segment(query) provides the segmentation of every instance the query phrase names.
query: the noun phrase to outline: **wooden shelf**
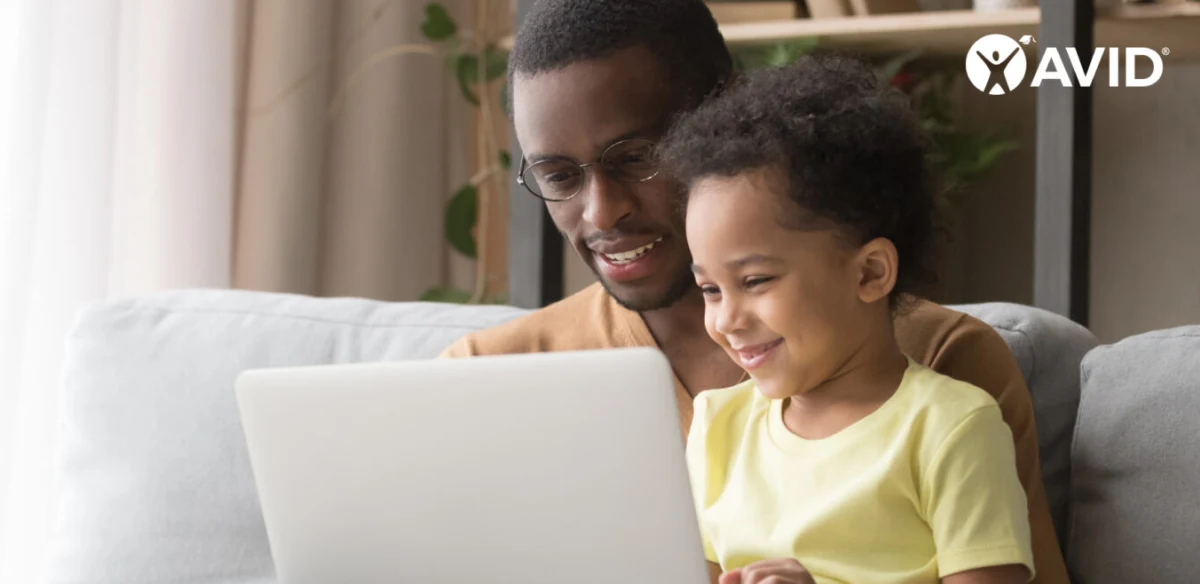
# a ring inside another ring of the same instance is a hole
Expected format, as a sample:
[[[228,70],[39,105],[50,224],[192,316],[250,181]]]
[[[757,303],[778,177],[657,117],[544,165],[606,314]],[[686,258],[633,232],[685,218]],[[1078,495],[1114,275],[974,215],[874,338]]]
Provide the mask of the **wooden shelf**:
[[[712,2],[706,3],[717,22],[723,24],[784,20],[796,19],[797,13],[795,2],[766,1],[768,2]]]
[[[947,11],[826,19],[804,19],[722,25],[721,29],[727,43],[732,46],[768,44],[801,38],[818,38],[822,47],[866,53],[895,53],[921,48],[929,55],[958,57],[964,55],[972,43],[985,34],[999,33],[1017,37],[1024,34],[1036,34],[1040,11],[1036,8],[993,12]]]
[[[975,41],[985,34],[1000,33],[1016,38],[1028,34],[1037,36],[1041,10],[1035,7],[991,12],[959,11],[928,12],[830,19],[800,19],[787,21],[746,22],[722,24],[722,32],[730,46],[767,44],[801,38],[818,38],[824,47],[870,54],[895,53],[921,47],[930,56],[961,58]],[[1096,27],[1096,46],[1143,46],[1157,49],[1168,48],[1172,54],[1164,62],[1200,60],[1200,2],[1183,4],[1155,5],[1119,5],[1106,9],[1098,9]]]
[[[1034,7],[991,12],[959,11],[944,11],[826,19],[771,20],[745,23],[741,14],[736,22],[721,23],[721,29],[727,43],[733,46],[768,44],[801,38],[818,38],[822,47],[868,54],[896,53],[921,48],[930,57],[962,58],[973,43],[984,34],[999,33],[1016,38],[1028,34],[1037,36],[1041,9]],[[1097,9],[1096,28],[1096,45],[1118,47],[1138,46],[1171,51],[1164,60],[1166,64],[1200,61],[1200,1],[1176,4],[1138,5],[1119,4],[1105,9]],[[504,48],[512,48],[510,38],[501,43]]]

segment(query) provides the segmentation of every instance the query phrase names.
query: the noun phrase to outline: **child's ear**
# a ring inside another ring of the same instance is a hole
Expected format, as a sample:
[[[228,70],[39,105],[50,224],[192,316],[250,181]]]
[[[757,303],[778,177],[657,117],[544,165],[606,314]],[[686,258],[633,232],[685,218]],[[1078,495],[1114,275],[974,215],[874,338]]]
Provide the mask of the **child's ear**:
[[[863,245],[859,250],[856,263],[859,267],[859,275],[858,294],[860,301],[869,304],[888,298],[895,286],[899,267],[897,250],[892,242],[885,238],[877,238]]]

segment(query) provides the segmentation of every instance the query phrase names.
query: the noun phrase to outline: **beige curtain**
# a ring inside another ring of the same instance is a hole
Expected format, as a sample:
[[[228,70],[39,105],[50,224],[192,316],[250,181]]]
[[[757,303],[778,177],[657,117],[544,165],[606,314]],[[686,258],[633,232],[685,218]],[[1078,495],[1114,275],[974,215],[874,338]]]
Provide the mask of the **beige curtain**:
[[[238,53],[243,91],[235,198],[236,223],[233,256],[233,287],[328,296],[350,295],[397,301],[414,300],[431,286],[450,285],[469,290],[474,286],[474,263],[444,245],[443,208],[455,188],[469,179],[480,165],[473,146],[478,127],[476,110],[459,95],[442,56],[428,53],[421,31],[425,0],[245,0],[240,5],[242,40]],[[442,1],[466,35],[478,25],[493,39],[505,34],[512,17],[506,2],[492,2],[480,13],[478,0]],[[489,239],[502,244],[507,199],[490,201]],[[504,279],[493,277],[492,288],[503,289]],[[484,245],[491,259],[500,246]],[[503,260],[491,262],[502,270]]]

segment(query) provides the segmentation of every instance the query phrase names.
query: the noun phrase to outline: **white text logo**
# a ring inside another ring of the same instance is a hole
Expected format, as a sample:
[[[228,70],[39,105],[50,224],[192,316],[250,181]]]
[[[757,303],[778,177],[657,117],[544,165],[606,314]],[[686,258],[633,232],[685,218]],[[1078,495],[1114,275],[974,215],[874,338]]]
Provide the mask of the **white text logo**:
[[[1064,87],[1074,86],[1077,79],[1079,87],[1091,87],[1101,77],[1100,70],[1102,61],[1107,61],[1107,82],[1109,87],[1145,87],[1155,84],[1163,74],[1163,61],[1157,51],[1143,47],[1129,47],[1122,49],[1114,47],[1095,47],[1085,61],[1073,46],[1063,50],[1048,46],[1043,51],[1030,83],[1030,87],[1039,87],[1046,81],[1056,81]],[[990,95],[1001,95],[1009,93],[1022,83],[1027,71],[1026,57],[1021,44],[1006,35],[992,34],[979,39],[971,48],[966,59],[966,70],[969,81],[979,90]],[[1139,62],[1148,62],[1150,70],[1145,76],[1139,76]],[[1169,54],[1165,48],[1162,54]]]

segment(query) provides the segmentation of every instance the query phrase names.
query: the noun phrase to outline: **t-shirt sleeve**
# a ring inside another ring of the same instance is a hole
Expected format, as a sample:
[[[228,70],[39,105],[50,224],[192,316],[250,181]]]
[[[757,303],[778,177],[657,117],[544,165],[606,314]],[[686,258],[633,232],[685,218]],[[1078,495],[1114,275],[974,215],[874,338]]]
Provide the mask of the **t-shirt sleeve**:
[[[703,520],[704,510],[709,503],[710,492],[709,485],[709,466],[707,445],[709,424],[709,415],[707,402],[702,396],[695,400],[693,418],[689,430],[686,448],[686,459],[689,472],[693,499],[695,504],[705,556],[709,562],[719,563]]]
[[[985,407],[970,413],[944,440],[930,461],[922,483],[926,515],[932,528],[941,577],[973,569],[1016,564],[1025,565],[1031,579],[1035,571],[1031,547],[1027,499],[1017,475],[1012,436],[997,407]]]

